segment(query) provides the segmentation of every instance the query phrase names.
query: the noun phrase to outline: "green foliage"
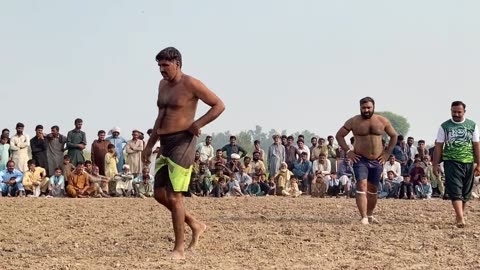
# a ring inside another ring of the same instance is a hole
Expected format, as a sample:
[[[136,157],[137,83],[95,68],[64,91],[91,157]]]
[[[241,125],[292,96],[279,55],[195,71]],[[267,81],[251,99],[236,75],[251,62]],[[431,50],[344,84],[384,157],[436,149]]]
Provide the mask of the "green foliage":
[[[400,136],[400,134],[406,136],[407,136],[410,126],[410,125],[405,117],[396,114],[388,111],[384,111],[386,112],[375,112],[379,115],[381,115],[385,117],[391,122],[393,127]]]

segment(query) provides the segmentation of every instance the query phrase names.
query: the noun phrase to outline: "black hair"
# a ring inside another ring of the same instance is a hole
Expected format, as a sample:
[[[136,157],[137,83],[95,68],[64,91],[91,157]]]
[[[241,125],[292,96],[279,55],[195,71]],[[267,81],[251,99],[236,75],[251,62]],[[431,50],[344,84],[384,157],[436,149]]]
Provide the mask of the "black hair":
[[[451,107],[458,106],[462,106],[465,111],[466,107],[466,104],[464,102],[460,101],[454,101],[453,103],[452,101]]]
[[[98,135],[107,133],[104,131],[106,130],[99,130],[97,134]]]
[[[374,105],[375,105],[375,102],[373,98],[366,96],[368,97],[365,97],[361,99],[360,100],[360,105],[364,105],[362,104],[370,102]]]
[[[43,130],[44,129],[43,125],[37,125],[35,129],[35,130],[42,129]]]
[[[181,54],[176,48],[172,47],[167,47],[159,52],[156,56],[155,58],[157,62],[164,60],[167,61],[172,61],[170,62],[176,61],[180,68],[182,67],[182,58]]]

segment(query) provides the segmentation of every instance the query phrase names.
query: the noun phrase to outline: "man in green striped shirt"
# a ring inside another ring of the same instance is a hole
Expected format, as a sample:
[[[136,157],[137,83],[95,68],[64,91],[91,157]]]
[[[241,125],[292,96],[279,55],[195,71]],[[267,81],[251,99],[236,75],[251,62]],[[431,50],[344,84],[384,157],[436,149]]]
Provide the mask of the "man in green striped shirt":
[[[479,129],[475,122],[464,117],[466,105],[460,101],[454,101],[451,105],[451,112],[452,118],[442,123],[438,131],[434,152],[433,167],[435,175],[439,175],[439,163],[443,159],[445,174],[445,183],[446,193],[451,201],[456,214],[456,221],[457,227],[462,228],[465,226],[464,214],[466,203],[470,199],[473,186],[474,171],[480,174],[480,168],[475,166],[480,160]]]

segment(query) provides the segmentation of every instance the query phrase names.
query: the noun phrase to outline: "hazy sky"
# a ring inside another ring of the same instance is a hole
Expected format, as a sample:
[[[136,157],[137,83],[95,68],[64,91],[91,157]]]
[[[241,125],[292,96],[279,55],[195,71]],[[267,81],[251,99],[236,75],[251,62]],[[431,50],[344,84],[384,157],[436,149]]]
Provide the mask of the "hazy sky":
[[[57,123],[65,135],[73,126],[73,119],[82,117],[89,142],[93,141],[97,130],[120,126],[128,139],[133,128],[145,130],[153,125],[157,110],[155,106],[158,82],[161,78],[154,56],[163,48],[174,45],[183,53],[183,71],[200,79],[224,100],[227,109],[219,119],[203,129],[204,133],[229,130],[235,132],[254,128],[258,124],[268,131],[272,128],[292,132],[308,129],[322,136],[334,134],[347,118],[359,112],[358,100],[368,94],[377,100],[376,111],[388,110],[407,117],[411,125],[410,135],[432,142],[440,123],[449,118],[450,102],[458,99],[467,102],[467,117],[480,122],[480,108],[473,104],[479,101],[480,39],[480,1],[441,0],[403,1],[299,1],[65,1],[14,1],[0,0],[0,84],[3,111],[0,126],[13,130],[16,122],[25,122],[27,134],[33,135],[36,123],[49,127]],[[206,107],[202,106],[199,114],[205,112]]]

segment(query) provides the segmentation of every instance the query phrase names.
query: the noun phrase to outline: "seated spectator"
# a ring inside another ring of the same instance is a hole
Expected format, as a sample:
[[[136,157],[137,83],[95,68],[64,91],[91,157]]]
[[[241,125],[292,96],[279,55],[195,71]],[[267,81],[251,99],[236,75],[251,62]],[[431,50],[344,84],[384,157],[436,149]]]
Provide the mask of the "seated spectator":
[[[472,197],[476,199],[479,199],[480,197],[480,175],[476,174],[475,173],[473,186],[472,193]]]
[[[47,195],[48,187],[50,182],[45,169],[40,167],[36,167],[36,161],[32,159],[27,162],[28,169],[25,173],[22,181],[27,197],[39,197],[41,194],[43,197]]]
[[[417,185],[416,188],[416,197],[419,199],[431,199],[432,195],[432,187],[428,181],[428,179],[426,176],[422,176],[422,179],[420,185]]]
[[[266,173],[266,169],[265,165],[261,159],[260,161],[260,153],[258,152],[253,152],[253,159],[251,163],[253,172],[254,172],[254,175],[258,175],[257,176],[263,173]],[[252,177],[254,176],[252,175],[251,175]]]
[[[109,182],[113,180],[112,179],[108,177],[100,175],[99,167],[97,166],[92,166],[90,173],[87,169],[87,172],[90,176],[90,183],[95,186],[96,190],[97,188],[97,193],[102,197],[108,198],[109,197],[109,186],[108,188]]]
[[[0,171],[0,179],[1,181],[0,186],[1,192],[1,196],[6,196],[11,197],[19,195],[21,197],[25,197],[25,191],[22,182],[23,178],[23,174],[17,169],[15,169],[15,162],[11,160],[6,163],[7,169]]]
[[[199,173],[201,160],[200,159],[200,152],[197,150],[195,153],[194,161],[192,167],[192,175],[193,173],[198,175]]]
[[[239,182],[234,176],[233,174],[230,178],[230,180],[227,184],[228,188],[228,193],[227,191],[226,196],[244,196],[241,190]]]
[[[199,176],[197,174],[193,173],[192,172],[191,179],[191,180],[189,184],[189,192],[191,195],[192,196],[202,196],[202,188],[201,184],[199,180]],[[145,196],[140,196],[143,198],[145,198]]]
[[[414,164],[414,166],[410,172],[410,179],[414,187],[414,188],[418,185],[420,185],[422,177],[425,176],[425,172],[423,168],[422,167],[422,163],[420,159],[415,159]]]
[[[296,177],[294,176],[292,176],[288,182],[285,188],[282,192],[283,197],[284,196],[297,197],[301,195],[302,193],[303,192],[299,190],[298,181]]]
[[[262,195],[267,195],[270,188],[266,179],[266,174],[262,173],[264,174],[260,174],[258,183],[260,186],[262,193]]]
[[[267,196],[272,196],[276,195],[276,191],[275,176],[273,175],[272,174],[269,178],[268,184],[269,188],[268,193],[267,191]]]
[[[280,167],[280,169],[275,176],[276,190],[276,195],[281,195],[284,193],[282,192],[286,187],[286,186],[293,174],[289,169],[288,171],[288,166],[286,162],[283,162]]]
[[[144,167],[142,171],[142,174],[136,177],[133,181],[134,188],[135,190],[135,194],[142,198],[151,197],[153,196],[154,186],[154,179],[153,175],[150,174],[150,170],[148,167]]]
[[[399,195],[399,198],[402,199],[413,199],[415,198],[413,189],[413,185],[410,181],[410,176],[408,175],[404,175],[403,178],[404,178],[401,184]]]
[[[388,177],[387,175],[388,171],[393,171],[398,177],[402,178],[401,168],[401,164],[397,161],[396,162],[395,157],[394,155],[390,155],[389,160],[384,164],[383,168],[382,179],[387,179]]]
[[[294,163],[294,166],[293,173],[298,180],[299,178],[301,185],[301,190],[304,192],[308,195],[310,194],[310,186],[311,178],[313,178],[310,173],[312,170],[312,165],[311,161],[308,160],[308,156],[306,152],[302,152],[299,159]]]
[[[245,193],[247,188],[250,183],[251,185],[252,179],[245,171],[246,170],[244,165],[241,165],[240,167],[240,171],[236,173],[235,174],[235,178],[239,183],[242,193],[246,194]]]
[[[240,159],[240,155],[238,154],[235,153],[231,154],[231,159],[228,163],[227,161],[226,169],[228,170],[228,174],[230,175],[233,173],[237,173],[240,169],[241,164]]]
[[[215,173],[212,177],[212,185],[215,186],[216,186],[220,178],[222,178],[225,180],[225,184],[226,183],[230,181],[230,178],[226,175],[224,174],[224,170],[222,169],[226,166],[220,163],[217,163],[216,168],[217,168]]]
[[[223,157],[223,153],[221,149],[217,149],[219,150],[216,150],[216,156],[210,159],[209,163],[208,164],[209,170],[213,173],[215,173],[218,166],[218,163],[221,163],[222,165],[226,165],[226,161]]]
[[[74,198],[86,198],[90,196],[95,196],[97,192],[95,186],[90,184],[90,177],[84,170],[84,163],[80,160],[77,164],[75,171],[69,174],[68,185],[66,189],[68,196]]]
[[[340,187],[340,188],[347,197],[348,198],[351,193],[353,183],[355,183],[353,167],[353,164],[350,158],[346,157],[343,161],[340,162],[337,175],[339,177]]]
[[[50,178],[49,191],[49,195],[52,197],[64,197],[65,195],[65,181],[62,170],[60,168],[56,168],[53,175]]]
[[[328,195],[334,197],[332,196],[338,197],[338,196],[340,189],[339,184],[339,179],[336,178],[336,174],[334,173],[333,173],[328,181],[328,188],[327,193]]]
[[[380,193],[384,193],[384,196],[380,195],[378,196],[381,198],[385,198],[383,197],[390,198],[398,198],[401,186],[403,179],[401,176],[396,175],[395,171],[391,170],[387,172],[387,179],[383,181],[382,187],[381,189],[379,188]]]
[[[322,173],[321,171],[317,171],[316,175],[315,176],[312,181],[311,188],[311,196],[313,197],[317,197],[324,198],[326,193],[328,189],[328,181]]]
[[[437,175],[434,174],[432,165],[429,163],[426,168],[426,175],[432,187],[432,197],[443,197],[445,193],[444,178],[444,174],[442,170],[442,168],[440,168],[440,173]],[[424,158],[429,159],[429,156],[425,156]],[[437,166],[441,167],[440,165]]]
[[[118,196],[130,197],[132,195],[133,185],[133,181],[134,175],[130,172],[130,168],[129,165],[125,164],[122,168],[122,172],[116,175],[113,179],[115,183],[115,195]]]
[[[244,172],[251,176],[253,172],[253,169],[251,163],[251,158],[249,156],[245,156],[243,160],[243,165],[245,168]]]
[[[228,186],[227,188],[225,177],[228,177],[226,176],[221,176],[223,177],[219,177],[213,186],[213,188],[211,194],[214,197],[221,197],[225,196],[226,192],[228,192]]]
[[[246,193],[251,196],[261,196],[263,195],[259,184],[258,183],[258,179],[259,178],[255,177],[252,179],[252,183],[247,187]]]
[[[201,183],[202,189],[202,195],[205,196],[209,196],[210,193],[212,189],[212,179],[211,172],[210,172],[206,163],[202,163],[200,167],[199,182]]]

